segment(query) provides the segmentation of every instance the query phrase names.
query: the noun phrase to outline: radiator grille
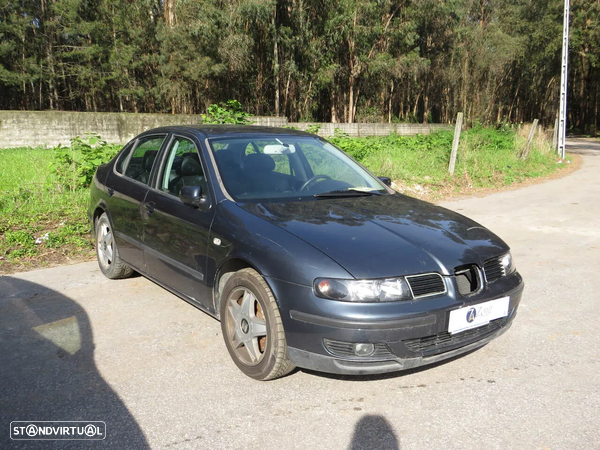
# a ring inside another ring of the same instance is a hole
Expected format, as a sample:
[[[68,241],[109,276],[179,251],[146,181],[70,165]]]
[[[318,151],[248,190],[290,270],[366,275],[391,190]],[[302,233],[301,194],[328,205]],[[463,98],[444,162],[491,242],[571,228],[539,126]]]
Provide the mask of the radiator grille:
[[[455,270],[455,277],[459,293],[464,296],[473,294],[479,292],[482,288],[482,283],[480,270],[474,265],[459,266]]]
[[[412,293],[415,298],[446,293],[446,287],[443,278],[438,273],[432,273],[430,274],[407,276],[406,278],[410,286]]]

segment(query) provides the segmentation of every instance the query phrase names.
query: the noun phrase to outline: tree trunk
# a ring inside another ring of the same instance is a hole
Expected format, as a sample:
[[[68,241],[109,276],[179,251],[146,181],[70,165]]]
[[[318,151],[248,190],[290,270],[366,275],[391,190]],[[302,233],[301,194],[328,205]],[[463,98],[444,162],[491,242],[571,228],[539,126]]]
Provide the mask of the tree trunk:
[[[336,113],[337,107],[336,90],[334,85],[331,89],[331,122],[333,123],[337,123],[337,115]]]
[[[394,81],[392,80],[390,88],[390,92],[388,102],[388,123],[391,123],[392,121],[392,102],[394,90]]]
[[[587,96],[585,91],[586,83],[586,61],[585,54],[581,54],[581,67],[579,85],[579,109],[580,107],[579,116],[579,128],[582,133],[586,133],[587,131],[586,121],[587,111]]]
[[[291,78],[291,70],[288,74],[288,75],[284,97],[284,103],[283,114],[287,116],[289,97],[290,86]]]
[[[163,11],[165,23],[169,29],[174,26],[176,19],[176,0],[163,0]]]
[[[163,0],[163,15],[165,23],[167,30],[171,30],[175,24],[176,18],[175,12],[176,12],[176,0]],[[171,90],[171,114],[176,114],[176,100],[175,95]],[[172,62],[172,56],[173,55],[169,54],[169,64],[173,63]]]
[[[275,5],[274,9],[272,22],[273,26],[274,40],[273,50],[274,66],[274,73],[275,95],[274,101],[275,111],[275,116],[280,116],[280,105],[279,101],[280,95],[280,70],[278,54],[278,48],[277,25],[277,5]]]
[[[347,123],[353,123],[354,118],[353,114],[354,110],[353,105],[354,107],[354,85],[355,79],[351,76],[350,75],[349,80],[348,100],[347,109]]]
[[[467,112],[467,107],[468,99],[467,101],[468,79],[468,63],[469,59],[467,52],[464,59],[463,71],[461,91],[461,101],[460,110]]]

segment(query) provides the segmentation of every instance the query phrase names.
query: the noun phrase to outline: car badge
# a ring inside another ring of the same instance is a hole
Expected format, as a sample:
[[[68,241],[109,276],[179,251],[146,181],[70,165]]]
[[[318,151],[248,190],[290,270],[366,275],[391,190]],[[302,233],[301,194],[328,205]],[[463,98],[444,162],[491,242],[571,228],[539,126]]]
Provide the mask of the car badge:
[[[475,308],[472,308],[467,312],[466,319],[468,323],[472,323],[475,319],[477,314],[477,312]]]

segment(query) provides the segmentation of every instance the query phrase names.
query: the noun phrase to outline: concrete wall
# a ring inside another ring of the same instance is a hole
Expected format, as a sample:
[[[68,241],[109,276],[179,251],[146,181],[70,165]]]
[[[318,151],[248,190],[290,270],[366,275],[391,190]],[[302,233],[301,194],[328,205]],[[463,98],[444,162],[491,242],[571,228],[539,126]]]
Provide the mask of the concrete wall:
[[[200,120],[200,115],[181,115],[159,114],[65,112],[44,111],[0,111],[0,148],[40,146],[55,146],[59,144],[68,145],[72,137],[83,136],[88,133],[96,133],[109,143],[124,144],[141,132],[153,128],[169,125],[177,125],[198,124]],[[286,126],[288,119],[273,117],[251,117],[255,125],[274,126]]]
[[[371,136],[387,136],[391,134],[404,135],[402,136],[422,134],[430,134],[437,131],[446,130],[453,130],[453,125],[437,124],[433,124],[381,123],[354,123],[350,124],[346,123],[290,123],[287,125],[305,131],[312,126],[320,126],[318,134],[324,137],[333,136],[336,129],[343,133],[356,137]]]
[[[195,115],[147,114],[119,113],[58,112],[52,111],[0,111],[0,148],[68,145],[72,137],[83,136],[88,133],[96,133],[110,143],[124,144],[139,133],[152,128],[168,125],[198,124],[201,116]],[[319,136],[333,136],[336,128],[352,136],[384,136],[393,133],[404,135],[426,134],[443,129],[452,129],[452,126],[435,124],[373,124],[361,123],[357,124],[329,123],[316,124],[306,123],[289,123],[285,117],[252,117],[253,125],[283,127],[287,126],[305,130],[312,125],[320,125]]]

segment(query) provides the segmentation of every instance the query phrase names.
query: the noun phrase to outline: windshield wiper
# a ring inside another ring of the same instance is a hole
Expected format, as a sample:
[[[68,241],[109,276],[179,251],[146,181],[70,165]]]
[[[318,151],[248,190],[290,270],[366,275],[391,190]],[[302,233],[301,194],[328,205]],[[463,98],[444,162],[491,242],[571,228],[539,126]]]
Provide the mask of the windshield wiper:
[[[359,196],[363,196],[384,195],[380,192],[375,190],[363,190],[356,188],[350,188],[346,189],[342,189],[329,191],[313,195],[316,197],[340,197]]]

